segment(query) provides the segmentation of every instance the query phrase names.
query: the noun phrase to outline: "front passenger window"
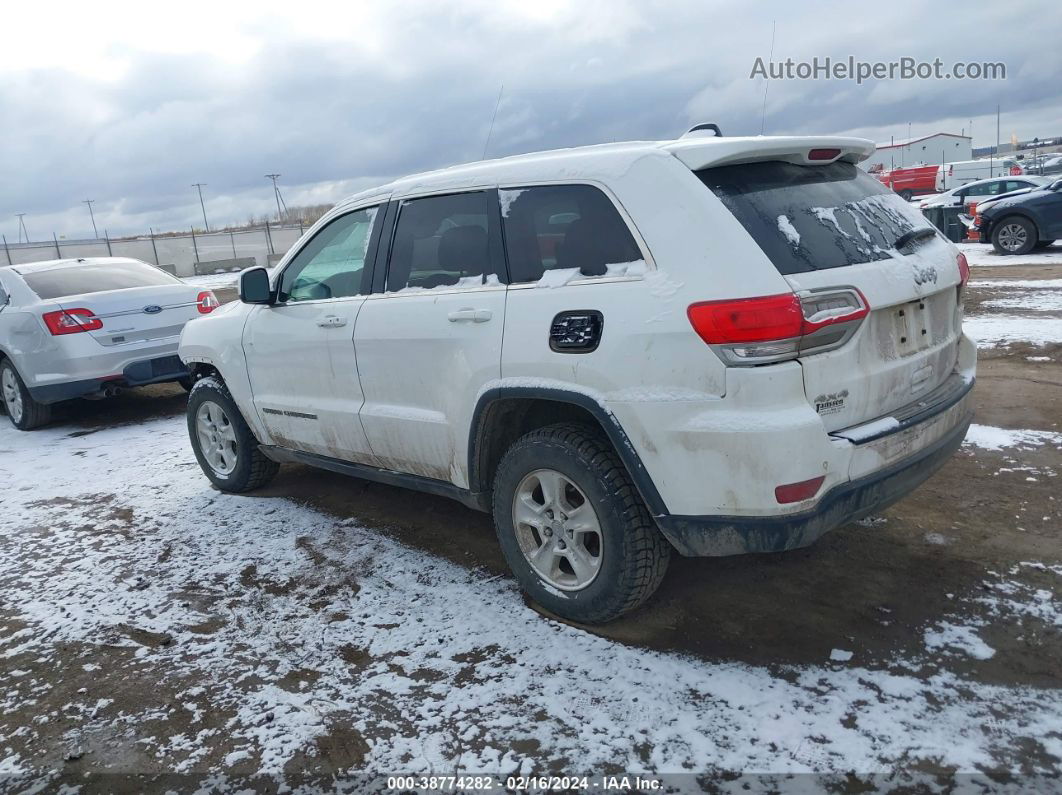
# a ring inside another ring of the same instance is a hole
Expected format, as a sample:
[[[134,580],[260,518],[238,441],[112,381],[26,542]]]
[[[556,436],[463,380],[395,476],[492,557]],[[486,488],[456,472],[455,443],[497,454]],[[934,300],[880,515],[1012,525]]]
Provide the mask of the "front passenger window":
[[[285,269],[279,289],[278,303],[348,297],[361,293],[364,265],[377,208],[371,207],[338,217],[321,229],[303,248]]]

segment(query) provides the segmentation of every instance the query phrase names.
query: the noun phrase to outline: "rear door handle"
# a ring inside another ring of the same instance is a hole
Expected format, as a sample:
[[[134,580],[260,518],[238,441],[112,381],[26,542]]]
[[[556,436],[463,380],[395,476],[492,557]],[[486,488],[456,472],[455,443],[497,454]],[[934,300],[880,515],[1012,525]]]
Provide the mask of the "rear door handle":
[[[347,322],[347,318],[333,315],[329,315],[317,321],[317,325],[323,327],[341,327],[345,326]]]
[[[468,322],[481,323],[486,322],[492,319],[493,314],[490,310],[466,308],[449,313],[448,318],[450,322]]]

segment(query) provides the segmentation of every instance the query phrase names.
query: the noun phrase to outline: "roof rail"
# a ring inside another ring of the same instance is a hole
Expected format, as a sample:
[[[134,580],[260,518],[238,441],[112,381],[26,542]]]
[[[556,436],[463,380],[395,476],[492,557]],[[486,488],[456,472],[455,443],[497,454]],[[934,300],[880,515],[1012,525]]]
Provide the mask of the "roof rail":
[[[714,133],[714,137],[724,137],[718,125],[713,123],[700,123],[690,128],[681,138],[694,137],[703,137],[695,134],[704,131],[711,131]]]

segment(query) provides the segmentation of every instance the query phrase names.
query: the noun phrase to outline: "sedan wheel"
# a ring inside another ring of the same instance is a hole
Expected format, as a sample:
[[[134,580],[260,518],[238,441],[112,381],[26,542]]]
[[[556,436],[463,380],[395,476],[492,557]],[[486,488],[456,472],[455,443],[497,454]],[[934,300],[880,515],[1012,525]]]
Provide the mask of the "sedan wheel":
[[[4,359],[0,362],[0,399],[11,423],[19,430],[27,431],[42,426],[51,420],[52,405],[38,403],[25,385],[11,361]]]
[[[551,585],[563,591],[581,590],[591,584],[599,572],[602,559],[602,533],[597,515],[583,492],[565,475],[550,469],[541,469],[528,474],[517,487],[513,502],[513,523],[520,549],[527,561],[539,576]]]
[[[201,452],[209,466],[219,475],[230,475],[235,469],[238,462],[238,449],[236,432],[229,418],[221,406],[211,401],[204,401],[199,407],[196,414],[196,428]]]
[[[1001,247],[1010,252],[1015,252],[1020,250],[1026,246],[1028,242],[1028,234],[1023,225],[1016,223],[1009,223],[1000,228],[998,239]]]
[[[23,406],[20,387],[16,380],[15,372],[9,368],[4,368],[0,377],[0,387],[7,412],[12,421],[17,425],[22,421],[23,413]]]

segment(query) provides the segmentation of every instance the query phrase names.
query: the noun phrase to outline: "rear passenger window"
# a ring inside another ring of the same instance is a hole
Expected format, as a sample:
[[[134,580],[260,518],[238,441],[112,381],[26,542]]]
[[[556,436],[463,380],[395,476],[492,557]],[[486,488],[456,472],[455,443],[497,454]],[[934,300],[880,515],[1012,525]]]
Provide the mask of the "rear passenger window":
[[[489,242],[488,195],[485,191],[405,200],[400,207],[391,253],[386,285],[386,291],[433,289],[439,287],[471,287],[498,282],[497,271],[491,260]]]
[[[611,201],[597,188],[585,184],[504,189],[499,192],[511,279],[515,283],[540,281],[549,270],[568,271],[570,275],[595,276],[628,273],[633,265],[642,265],[642,255],[628,227]]]

